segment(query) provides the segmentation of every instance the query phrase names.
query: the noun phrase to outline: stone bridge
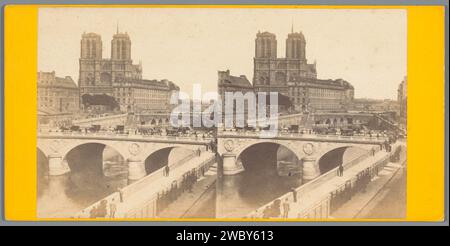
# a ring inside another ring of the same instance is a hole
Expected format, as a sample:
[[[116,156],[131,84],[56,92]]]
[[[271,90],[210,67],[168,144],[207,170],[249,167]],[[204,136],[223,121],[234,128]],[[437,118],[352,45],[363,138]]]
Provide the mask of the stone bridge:
[[[188,137],[152,136],[131,135],[91,134],[69,133],[70,134],[57,133],[53,134],[38,134],[37,141],[37,148],[44,154],[48,161],[48,165],[49,175],[60,175],[71,171],[66,159],[67,154],[72,150],[80,146],[93,143],[107,146],[117,151],[128,164],[128,176],[129,180],[137,180],[147,175],[145,167],[145,162],[146,158],[158,151],[165,149],[182,148],[194,151],[203,150],[207,149],[210,145],[212,140],[208,139]]]
[[[326,154],[334,150],[342,148],[357,147],[369,151],[378,150],[387,139],[387,137],[351,136],[325,135],[289,134],[280,134],[274,138],[261,138],[258,133],[252,132],[236,133],[238,132],[223,132],[218,135],[218,154],[222,157],[223,175],[232,175],[244,171],[244,167],[239,160],[242,153],[251,146],[262,143],[272,143],[285,147],[295,154],[302,169],[302,178],[306,181],[312,180],[320,175],[319,160]]]

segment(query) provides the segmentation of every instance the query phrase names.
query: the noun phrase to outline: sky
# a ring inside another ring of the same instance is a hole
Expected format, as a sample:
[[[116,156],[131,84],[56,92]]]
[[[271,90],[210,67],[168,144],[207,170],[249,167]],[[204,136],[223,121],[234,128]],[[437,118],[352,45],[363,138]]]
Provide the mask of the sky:
[[[180,86],[180,90],[192,95],[192,85],[199,82],[203,92],[217,90],[217,71],[229,69],[231,74],[236,76],[245,75],[251,81],[253,77],[253,62],[256,33],[266,31],[273,33],[277,36],[278,57],[285,57],[285,40],[292,27],[297,32],[302,31],[306,40],[306,56],[309,63],[317,62],[317,71],[319,79],[345,79],[355,87],[355,98],[396,99],[398,85],[406,75],[406,11],[393,9],[372,9],[356,10],[334,9],[307,9],[207,8],[41,8],[39,12],[38,28],[38,71],[55,71],[57,76],[70,76],[78,82],[78,76],[81,35],[85,32],[94,32],[101,35],[103,43],[103,58],[110,58],[111,40],[118,27],[120,32],[128,32],[132,43],[131,54],[134,63],[142,62],[144,79],[168,79]]]

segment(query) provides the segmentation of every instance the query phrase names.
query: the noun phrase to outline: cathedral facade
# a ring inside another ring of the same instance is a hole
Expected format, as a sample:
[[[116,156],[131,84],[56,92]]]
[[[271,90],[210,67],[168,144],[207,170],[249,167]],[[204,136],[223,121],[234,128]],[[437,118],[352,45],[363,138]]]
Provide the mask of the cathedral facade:
[[[148,80],[142,79],[142,68],[141,64],[133,64],[131,57],[131,42],[129,34],[116,32],[113,36],[111,43],[111,58],[103,58],[102,53],[103,52],[101,35],[94,33],[86,33],[82,34],[81,45],[81,53],[79,61],[79,84],[81,105],[87,105],[83,101],[84,95],[107,95],[113,97],[119,106],[121,111],[160,113],[168,112],[170,107],[169,102],[171,93],[180,89],[175,84],[167,80]]]
[[[308,63],[306,57],[306,41],[304,35],[301,33],[291,31],[286,40],[286,53],[285,57],[279,58],[277,52],[277,40],[274,34],[267,32],[258,32],[256,36],[255,45],[254,70],[253,83],[255,91],[272,92],[277,92],[289,97],[294,107],[294,111],[300,112],[321,111],[339,111],[346,110],[353,99],[354,93],[354,87],[349,83],[341,79],[335,80],[327,80],[317,79],[316,63]]]

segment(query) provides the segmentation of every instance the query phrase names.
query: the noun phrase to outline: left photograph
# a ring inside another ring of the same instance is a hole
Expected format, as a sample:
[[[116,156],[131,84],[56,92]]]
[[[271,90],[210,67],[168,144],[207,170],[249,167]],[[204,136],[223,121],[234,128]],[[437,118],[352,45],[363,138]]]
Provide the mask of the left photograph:
[[[215,153],[214,128],[208,128],[189,123],[196,115],[201,117],[201,110],[213,104],[214,99],[203,101],[194,97],[193,82],[197,81],[196,89],[216,93],[216,81],[207,81],[190,76],[189,70],[194,68],[200,61],[192,61],[191,65],[184,63],[195,50],[187,52],[180,46],[172,30],[168,30],[161,21],[164,13],[150,10],[121,9],[41,8],[39,14],[39,54],[37,78],[38,121],[37,154],[37,218],[152,218],[156,217],[173,218],[215,218],[215,181],[217,165]],[[177,107],[184,113],[170,117],[172,112],[177,112]],[[154,22],[150,27],[140,18]],[[187,107],[182,108],[179,102],[186,102]],[[211,77],[217,76],[213,70]]]

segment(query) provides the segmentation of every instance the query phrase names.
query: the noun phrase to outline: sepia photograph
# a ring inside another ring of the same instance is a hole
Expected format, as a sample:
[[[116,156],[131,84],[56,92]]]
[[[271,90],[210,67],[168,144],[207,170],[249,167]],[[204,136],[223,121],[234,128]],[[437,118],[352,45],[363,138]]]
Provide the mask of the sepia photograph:
[[[407,11],[399,9],[203,8],[123,8],[40,7],[38,14],[37,120],[37,217],[43,219],[55,218],[156,219],[233,219],[260,220],[395,219],[406,219],[407,144]]]

